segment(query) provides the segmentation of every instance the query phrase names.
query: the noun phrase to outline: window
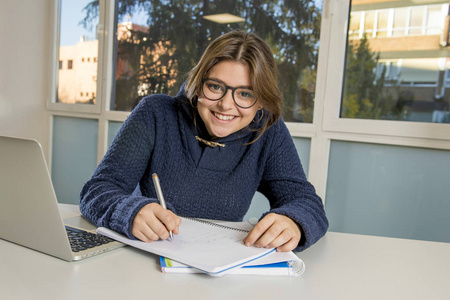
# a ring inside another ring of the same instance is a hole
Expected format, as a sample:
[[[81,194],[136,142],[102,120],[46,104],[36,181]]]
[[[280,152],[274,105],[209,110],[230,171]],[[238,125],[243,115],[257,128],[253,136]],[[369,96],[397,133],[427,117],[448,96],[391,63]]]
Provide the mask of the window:
[[[350,17],[350,23],[348,33],[349,39],[352,38],[358,38],[360,37],[361,25],[361,17],[362,13],[360,12],[351,12]]]
[[[424,15],[424,11],[425,11],[424,7],[413,7],[411,8],[410,21],[408,35],[417,35],[422,34],[424,33],[423,29]]]
[[[404,36],[406,33],[407,23],[407,19],[408,9],[406,8],[396,8],[394,11],[394,15],[393,26],[392,35],[395,36]]]
[[[389,10],[379,10],[377,13],[377,21],[376,36],[378,37],[382,37],[387,36],[388,31],[389,17]]]
[[[439,43],[439,33],[444,27],[446,15],[441,12],[449,11],[449,4],[396,7],[390,7],[387,1],[384,7],[380,6],[373,10],[350,12],[350,16],[356,18],[350,21],[348,32],[348,41],[340,118],[347,118],[425,122],[435,122],[435,112],[450,112],[450,88],[444,85],[445,61],[449,59],[447,45],[445,53]],[[364,15],[364,35],[356,36],[359,14]],[[356,3],[351,9],[359,9]],[[448,119],[438,119],[445,123]],[[382,38],[376,38],[382,33]],[[377,34],[372,34],[375,29]]]
[[[92,1],[88,0],[78,1],[63,0],[59,1],[60,15],[59,48],[58,54],[60,65],[58,73],[57,94],[55,102],[65,104],[95,104],[95,98],[86,98],[81,96],[86,89],[91,93],[97,91],[97,83],[89,79],[97,75],[97,67],[88,67],[84,64],[89,61],[89,57],[98,56],[98,41],[96,35],[96,26],[98,23],[98,18],[94,18],[89,25],[84,24],[85,12],[83,9]],[[67,71],[61,65],[61,61],[67,62]]]
[[[319,41],[321,5],[319,1],[287,2],[283,4],[267,1],[259,10],[249,2],[214,2],[208,1],[209,5],[205,5],[203,1],[152,1],[126,2],[118,1],[116,9],[117,21],[116,25],[117,35],[114,48],[115,55],[114,66],[115,81],[111,95],[110,110],[131,111],[144,96],[159,93],[176,95],[185,79],[186,73],[196,64],[209,42],[223,33],[235,29],[250,30],[255,32],[267,41],[273,49],[280,73],[279,84],[285,96],[285,120],[290,121],[312,123]],[[233,15],[235,19],[222,21],[214,19],[220,13],[227,12]],[[85,13],[94,15],[97,9],[91,5]]]
[[[364,31],[368,36],[372,36],[375,30],[374,30],[376,25],[375,22],[376,11],[367,11],[366,13],[365,11],[364,26]]]
[[[443,29],[444,29],[442,20],[445,18],[445,9],[443,6],[439,5],[434,5],[427,8],[426,34],[441,34]],[[448,5],[447,7],[447,12],[448,10]]]

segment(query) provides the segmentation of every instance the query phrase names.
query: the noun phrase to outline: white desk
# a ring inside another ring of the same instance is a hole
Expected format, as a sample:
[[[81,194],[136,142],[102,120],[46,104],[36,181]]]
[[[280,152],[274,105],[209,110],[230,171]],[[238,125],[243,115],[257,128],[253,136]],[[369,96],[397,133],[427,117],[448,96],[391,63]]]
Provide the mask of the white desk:
[[[346,234],[330,232],[313,247],[298,254],[306,264],[306,272],[300,277],[277,277],[230,275],[217,278],[199,274],[167,274],[161,273],[157,256],[129,247],[121,248],[108,253],[77,262],[69,263],[2,240],[0,240],[0,299],[75,299],[165,299],[247,299],[366,299],[450,299],[450,244]],[[61,205],[64,218],[78,214],[76,207]]]

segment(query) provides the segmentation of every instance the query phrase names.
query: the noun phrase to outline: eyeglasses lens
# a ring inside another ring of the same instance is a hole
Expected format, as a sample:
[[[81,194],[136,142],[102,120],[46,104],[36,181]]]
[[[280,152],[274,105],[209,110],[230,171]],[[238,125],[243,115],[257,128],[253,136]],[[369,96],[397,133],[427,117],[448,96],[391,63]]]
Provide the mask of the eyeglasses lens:
[[[234,88],[226,85],[220,82],[213,80],[205,80],[203,84],[203,92],[204,96],[210,100],[219,100],[224,97],[228,90],[228,89],[232,89],[232,95],[235,102],[239,107],[244,108],[248,108],[254,105],[256,99],[254,93],[251,89],[243,88]]]

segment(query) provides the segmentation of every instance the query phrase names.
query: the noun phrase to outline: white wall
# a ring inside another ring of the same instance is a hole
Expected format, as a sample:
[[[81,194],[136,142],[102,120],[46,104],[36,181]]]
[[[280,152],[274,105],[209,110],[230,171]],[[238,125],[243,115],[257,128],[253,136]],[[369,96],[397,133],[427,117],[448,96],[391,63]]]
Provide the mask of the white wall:
[[[48,160],[50,128],[50,117],[45,109],[47,100],[51,94],[52,49],[53,9],[52,0],[20,0],[16,1],[6,0],[0,0],[0,135],[17,136],[36,139],[41,143]]]

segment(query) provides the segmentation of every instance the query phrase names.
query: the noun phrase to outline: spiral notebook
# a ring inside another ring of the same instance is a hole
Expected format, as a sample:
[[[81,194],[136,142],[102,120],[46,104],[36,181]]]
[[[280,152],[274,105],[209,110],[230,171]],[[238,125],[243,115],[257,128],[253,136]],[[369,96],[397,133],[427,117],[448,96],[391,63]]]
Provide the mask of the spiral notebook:
[[[249,231],[238,226],[229,226],[230,222],[225,225],[203,220],[181,217],[182,221],[180,227],[179,234],[175,236],[174,241],[160,240],[150,243],[130,239],[118,233],[103,227],[98,228],[98,233],[132,246],[170,259],[197,269],[210,275],[219,276],[229,273],[234,269],[241,267],[269,255],[275,259],[277,255],[281,254],[272,249],[249,247],[245,246],[242,241],[247,235]]]
[[[256,260],[239,268],[234,268],[227,274],[246,275],[259,275],[282,276],[299,276],[303,274],[305,270],[305,266],[303,262],[291,252],[287,252],[294,256],[283,261],[264,263],[261,262],[264,258]],[[160,259],[161,271],[164,273],[202,273],[202,271],[192,267],[161,256]],[[271,254],[265,257],[270,258]]]

